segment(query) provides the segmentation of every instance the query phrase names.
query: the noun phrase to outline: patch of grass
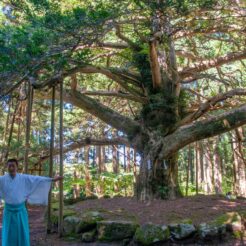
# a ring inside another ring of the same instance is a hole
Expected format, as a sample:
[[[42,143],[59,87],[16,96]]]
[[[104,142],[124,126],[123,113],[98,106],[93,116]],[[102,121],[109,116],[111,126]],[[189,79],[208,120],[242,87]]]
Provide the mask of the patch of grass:
[[[236,222],[241,221],[241,218],[239,213],[237,212],[229,212],[227,213],[222,215],[218,217],[213,221],[212,220],[211,224],[218,226],[226,224],[230,224]]]

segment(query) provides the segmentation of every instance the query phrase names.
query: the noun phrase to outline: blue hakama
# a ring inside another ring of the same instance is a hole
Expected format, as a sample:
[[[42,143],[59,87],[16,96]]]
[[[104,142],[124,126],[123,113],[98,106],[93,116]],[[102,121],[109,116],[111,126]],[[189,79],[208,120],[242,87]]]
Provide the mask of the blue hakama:
[[[5,204],[3,215],[2,239],[2,246],[30,246],[29,230],[28,215],[26,207],[24,202],[20,204]]]

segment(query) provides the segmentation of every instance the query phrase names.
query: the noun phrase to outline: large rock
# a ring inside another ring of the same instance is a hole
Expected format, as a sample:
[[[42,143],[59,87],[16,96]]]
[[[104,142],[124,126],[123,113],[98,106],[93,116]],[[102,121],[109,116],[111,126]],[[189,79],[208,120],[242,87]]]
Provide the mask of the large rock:
[[[172,238],[179,240],[181,240],[189,237],[195,234],[196,233],[196,229],[194,225],[190,224],[186,224],[182,223],[183,224],[173,224],[169,225],[169,227]]]
[[[210,241],[220,239],[226,234],[226,225],[216,225],[204,223],[202,223],[201,225],[200,223],[198,230],[200,239],[204,240],[205,241]]]
[[[54,226],[56,225],[56,226],[58,225],[59,215],[59,211],[57,210],[53,210],[51,216],[51,221]],[[73,210],[72,209],[64,208],[63,213],[63,217],[64,219],[69,216],[75,216],[76,214],[77,213]]]
[[[80,217],[80,221],[78,225],[77,225],[75,230],[77,234],[78,233],[85,232],[93,229],[96,228],[97,224],[97,222],[103,220],[103,218],[101,214],[97,211],[87,211]]]
[[[64,221],[64,231],[66,235],[73,234],[76,232],[76,228],[80,222],[80,218],[75,216],[69,216],[65,218]]]
[[[96,229],[93,230],[88,232],[83,233],[81,238],[82,242],[86,242],[87,243],[95,241],[96,237]]]
[[[134,237],[134,241],[142,245],[152,245],[153,243],[160,242],[168,240],[170,236],[170,232],[168,227],[164,225],[163,226],[151,224],[145,224],[137,229]]]
[[[115,241],[119,241],[124,239],[133,237],[135,232],[139,225],[134,222],[130,221],[99,221],[98,223],[97,221],[98,240],[101,241],[111,242]]]

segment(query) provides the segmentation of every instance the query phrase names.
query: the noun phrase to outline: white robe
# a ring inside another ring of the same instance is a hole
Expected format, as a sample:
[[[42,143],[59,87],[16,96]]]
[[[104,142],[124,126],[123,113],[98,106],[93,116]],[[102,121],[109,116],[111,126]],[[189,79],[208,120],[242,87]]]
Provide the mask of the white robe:
[[[52,178],[48,177],[31,175],[17,173],[13,179],[8,173],[0,177],[0,199],[4,199],[5,203],[12,204],[19,204],[26,201],[30,204],[43,205],[48,205],[48,194],[51,187]]]

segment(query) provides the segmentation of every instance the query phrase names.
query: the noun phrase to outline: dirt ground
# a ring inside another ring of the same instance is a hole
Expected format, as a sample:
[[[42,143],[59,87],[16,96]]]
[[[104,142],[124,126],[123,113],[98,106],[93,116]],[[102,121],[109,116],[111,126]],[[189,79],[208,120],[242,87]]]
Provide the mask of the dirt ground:
[[[175,222],[180,222],[180,220],[191,219],[194,224],[211,221],[216,217],[224,213],[231,211],[246,210],[246,200],[229,200],[221,196],[211,196],[199,195],[185,198],[181,198],[174,200],[156,200],[149,202],[140,202],[133,198],[126,198],[122,197],[109,199],[87,200],[76,204],[75,209],[82,212],[89,209],[92,210],[110,211],[110,213],[106,213],[106,215],[115,219],[126,216],[135,217],[138,222],[142,224],[151,222],[155,224],[169,224]]]
[[[224,213],[231,211],[246,210],[246,200],[235,200],[231,201],[219,196],[196,196],[194,197],[182,198],[170,201],[158,200],[150,202],[138,202],[132,198],[116,198],[110,199],[88,200],[75,204],[74,207],[77,211],[93,210],[97,210],[106,212],[105,215],[112,219],[119,219],[127,217],[133,217],[141,224],[149,222],[160,224],[166,224],[184,219],[191,219],[195,225],[203,222],[207,222]],[[105,246],[110,244],[94,243],[89,244],[69,242],[62,240],[55,234],[46,236],[46,226],[44,222],[44,207],[28,207],[31,241],[31,246],[71,246],[86,245]],[[234,240],[219,245],[230,246],[246,245],[246,241],[244,242]],[[2,210],[0,215],[0,219],[2,222]],[[0,230],[2,229],[2,225],[0,222]],[[111,244],[115,246],[120,244]]]

